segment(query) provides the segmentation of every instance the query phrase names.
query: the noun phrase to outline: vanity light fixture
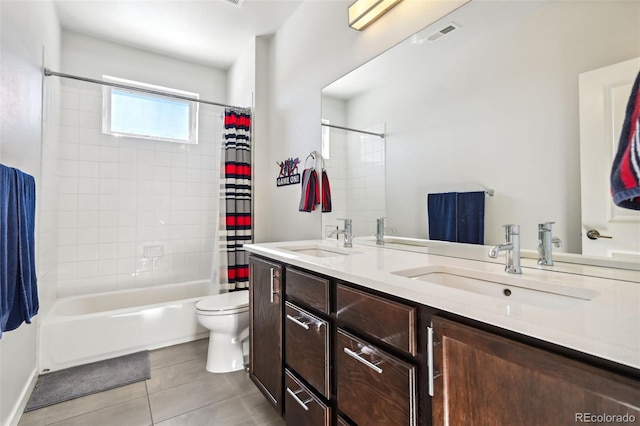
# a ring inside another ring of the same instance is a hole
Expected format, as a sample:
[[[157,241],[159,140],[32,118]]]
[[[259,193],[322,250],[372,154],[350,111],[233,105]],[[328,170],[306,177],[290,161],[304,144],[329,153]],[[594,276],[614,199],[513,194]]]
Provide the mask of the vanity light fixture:
[[[357,0],[348,8],[349,26],[360,31],[364,29],[380,17],[390,9],[402,0]]]

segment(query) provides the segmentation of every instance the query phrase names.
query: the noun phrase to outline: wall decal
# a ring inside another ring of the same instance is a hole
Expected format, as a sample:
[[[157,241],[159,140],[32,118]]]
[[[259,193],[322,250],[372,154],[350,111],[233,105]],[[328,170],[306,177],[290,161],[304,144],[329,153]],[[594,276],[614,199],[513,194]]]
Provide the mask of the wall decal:
[[[280,167],[279,174],[277,180],[277,187],[301,183],[300,182],[300,176],[298,168],[300,161],[298,157],[294,158],[289,158],[284,161],[275,163]]]

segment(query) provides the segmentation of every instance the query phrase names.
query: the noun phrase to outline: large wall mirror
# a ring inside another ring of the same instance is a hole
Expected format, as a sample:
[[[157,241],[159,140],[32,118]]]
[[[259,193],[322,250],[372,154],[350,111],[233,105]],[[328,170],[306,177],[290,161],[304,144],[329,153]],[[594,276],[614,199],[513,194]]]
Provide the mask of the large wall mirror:
[[[504,242],[504,224],[520,224],[522,248],[536,250],[538,223],[555,222],[552,233],[563,242],[557,252],[583,254],[587,264],[595,253],[585,248],[586,224],[582,223],[581,191],[608,191],[608,181],[597,188],[586,188],[581,185],[579,75],[640,56],[640,1],[488,1],[474,0],[330,85],[322,90],[323,119],[335,125],[384,133],[385,138],[323,127],[324,146],[331,151],[326,165],[339,198],[334,199],[334,214],[323,216],[323,233],[339,224],[335,217],[353,217],[355,236],[374,235],[376,217],[387,216],[387,226],[395,228],[398,236],[428,238],[427,201],[428,193],[490,190],[494,193],[485,200],[485,246]],[[640,261],[640,233],[624,264]],[[629,221],[640,222],[640,216],[629,210]],[[607,240],[593,240],[598,249],[605,247]],[[603,161],[603,169],[612,167]]]

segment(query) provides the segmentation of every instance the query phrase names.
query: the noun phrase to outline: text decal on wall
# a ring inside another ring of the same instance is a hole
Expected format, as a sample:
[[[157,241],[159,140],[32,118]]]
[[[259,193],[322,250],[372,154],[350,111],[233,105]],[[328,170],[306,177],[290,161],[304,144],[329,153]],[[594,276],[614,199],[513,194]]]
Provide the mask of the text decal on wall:
[[[300,176],[298,168],[300,162],[299,157],[287,159],[281,162],[275,162],[280,168],[279,174],[277,180],[277,187],[301,183],[300,182]]]

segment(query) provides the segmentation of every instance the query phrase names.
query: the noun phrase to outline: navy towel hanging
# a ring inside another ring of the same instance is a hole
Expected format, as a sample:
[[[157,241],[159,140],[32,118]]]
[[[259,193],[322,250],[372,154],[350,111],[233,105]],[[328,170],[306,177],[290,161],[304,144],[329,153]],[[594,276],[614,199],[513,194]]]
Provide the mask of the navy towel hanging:
[[[455,192],[428,194],[428,216],[429,238],[433,240],[437,240],[476,244],[484,244],[484,225],[485,191],[459,193]]]
[[[0,337],[4,331],[14,330],[24,322],[30,323],[32,317],[37,314],[39,306],[37,290],[37,280],[35,268],[35,248],[34,244],[35,224],[35,181],[33,177],[16,169],[0,165]]]

